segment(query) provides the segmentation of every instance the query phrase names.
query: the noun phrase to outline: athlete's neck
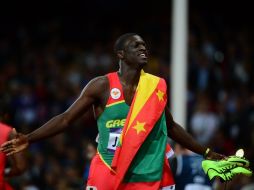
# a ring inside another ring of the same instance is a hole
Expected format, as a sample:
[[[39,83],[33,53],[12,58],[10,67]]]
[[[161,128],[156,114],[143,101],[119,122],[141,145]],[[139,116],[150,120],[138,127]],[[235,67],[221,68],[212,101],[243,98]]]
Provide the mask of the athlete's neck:
[[[120,68],[119,69],[118,74],[122,83],[124,84],[122,85],[133,86],[137,86],[137,85],[139,81],[140,75],[142,68],[136,69],[138,68],[132,68],[127,65],[124,65],[120,64]]]

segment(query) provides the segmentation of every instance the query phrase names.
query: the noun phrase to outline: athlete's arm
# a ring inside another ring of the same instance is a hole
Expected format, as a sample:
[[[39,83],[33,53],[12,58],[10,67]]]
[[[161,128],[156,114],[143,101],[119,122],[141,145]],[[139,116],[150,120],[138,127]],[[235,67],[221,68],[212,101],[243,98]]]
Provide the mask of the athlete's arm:
[[[8,155],[18,152],[26,148],[30,143],[43,139],[53,136],[61,132],[69,126],[74,121],[78,118],[82,116],[93,104],[97,104],[101,101],[103,96],[105,96],[105,92],[108,87],[108,80],[106,76],[101,76],[103,77],[98,77],[89,82],[83,90],[78,98],[65,112],[54,117],[42,126],[34,131],[26,135],[19,134],[19,138],[15,138],[15,139],[7,142],[2,145],[0,150],[4,152]]]
[[[33,132],[27,135],[28,139],[29,142],[33,142],[42,139],[55,135],[61,132],[69,126],[74,121],[80,117],[97,101],[99,101],[101,94],[105,88],[105,83],[108,80],[104,77],[97,77],[88,83],[87,85],[82,91],[80,95],[76,101],[63,113],[54,117],[41,127],[36,130]]]
[[[25,156],[25,152],[23,151],[16,154],[12,155],[9,157],[10,165],[11,165],[9,169],[8,167],[5,171],[4,177],[7,178],[9,178],[15,176],[20,175],[26,170],[27,166],[27,164]],[[8,140],[12,140],[12,139],[16,138],[17,134],[17,133],[14,129],[10,134]]]
[[[168,136],[172,138],[172,139],[186,148],[198,154],[203,155],[204,155],[207,149],[207,147],[201,145],[188,133],[178,124],[174,121],[172,116],[168,108],[166,106],[166,119],[168,132]],[[225,157],[212,151],[209,151],[207,158],[212,159],[222,159]]]

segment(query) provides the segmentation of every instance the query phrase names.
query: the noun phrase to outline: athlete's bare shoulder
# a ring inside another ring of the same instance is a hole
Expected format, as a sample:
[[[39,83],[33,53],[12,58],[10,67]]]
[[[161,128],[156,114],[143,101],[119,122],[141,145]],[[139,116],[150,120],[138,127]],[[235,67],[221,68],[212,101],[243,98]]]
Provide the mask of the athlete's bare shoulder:
[[[105,76],[99,76],[91,80],[89,83],[97,85],[100,85],[101,87],[109,85],[109,81],[107,76],[103,75]]]
[[[83,90],[83,94],[84,93],[88,96],[101,100],[105,99],[108,94],[109,86],[109,82],[107,76],[100,76],[91,80],[86,86]]]
[[[109,88],[109,82],[107,77],[105,76],[99,76],[93,79],[88,83],[86,87],[90,87],[88,88],[94,90],[97,92],[102,92],[106,89]]]

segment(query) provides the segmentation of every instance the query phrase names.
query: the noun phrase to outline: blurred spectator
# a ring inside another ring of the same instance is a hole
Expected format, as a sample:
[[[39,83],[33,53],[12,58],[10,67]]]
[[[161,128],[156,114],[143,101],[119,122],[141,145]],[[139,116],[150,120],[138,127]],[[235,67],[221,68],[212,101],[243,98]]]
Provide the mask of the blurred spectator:
[[[208,145],[210,141],[213,137],[219,128],[220,123],[219,118],[216,113],[212,112],[209,108],[210,103],[205,96],[201,95],[197,101],[196,105],[197,107],[192,116],[190,123],[190,128],[192,133],[199,143],[206,145]]]
[[[192,152],[184,148],[180,145],[176,144],[174,148],[176,157],[175,158],[172,162],[172,167],[175,175],[176,189],[177,190],[212,190],[212,185],[208,177],[204,172],[201,165],[203,158],[203,157]]]
[[[92,158],[94,157],[97,151],[96,148],[95,144],[91,142],[87,142],[85,146],[84,152],[85,164],[83,175],[84,181],[86,182],[88,178],[90,166]]]

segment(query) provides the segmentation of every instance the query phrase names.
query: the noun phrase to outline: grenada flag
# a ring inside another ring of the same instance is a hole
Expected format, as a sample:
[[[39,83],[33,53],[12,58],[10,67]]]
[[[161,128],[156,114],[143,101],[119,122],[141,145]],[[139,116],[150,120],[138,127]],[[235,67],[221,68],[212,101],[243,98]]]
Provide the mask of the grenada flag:
[[[167,140],[167,130],[164,110],[167,100],[166,94],[167,90],[166,83],[163,79],[141,71],[141,74],[138,86],[129,112],[123,130],[120,140],[120,144],[115,153],[112,164],[112,168],[116,171],[116,179],[115,190],[120,189],[119,187],[125,184],[132,184],[137,182],[141,185],[143,190],[155,190],[159,189],[162,177],[163,166],[165,168],[165,152]],[[150,184],[150,187],[147,187],[140,184]]]

